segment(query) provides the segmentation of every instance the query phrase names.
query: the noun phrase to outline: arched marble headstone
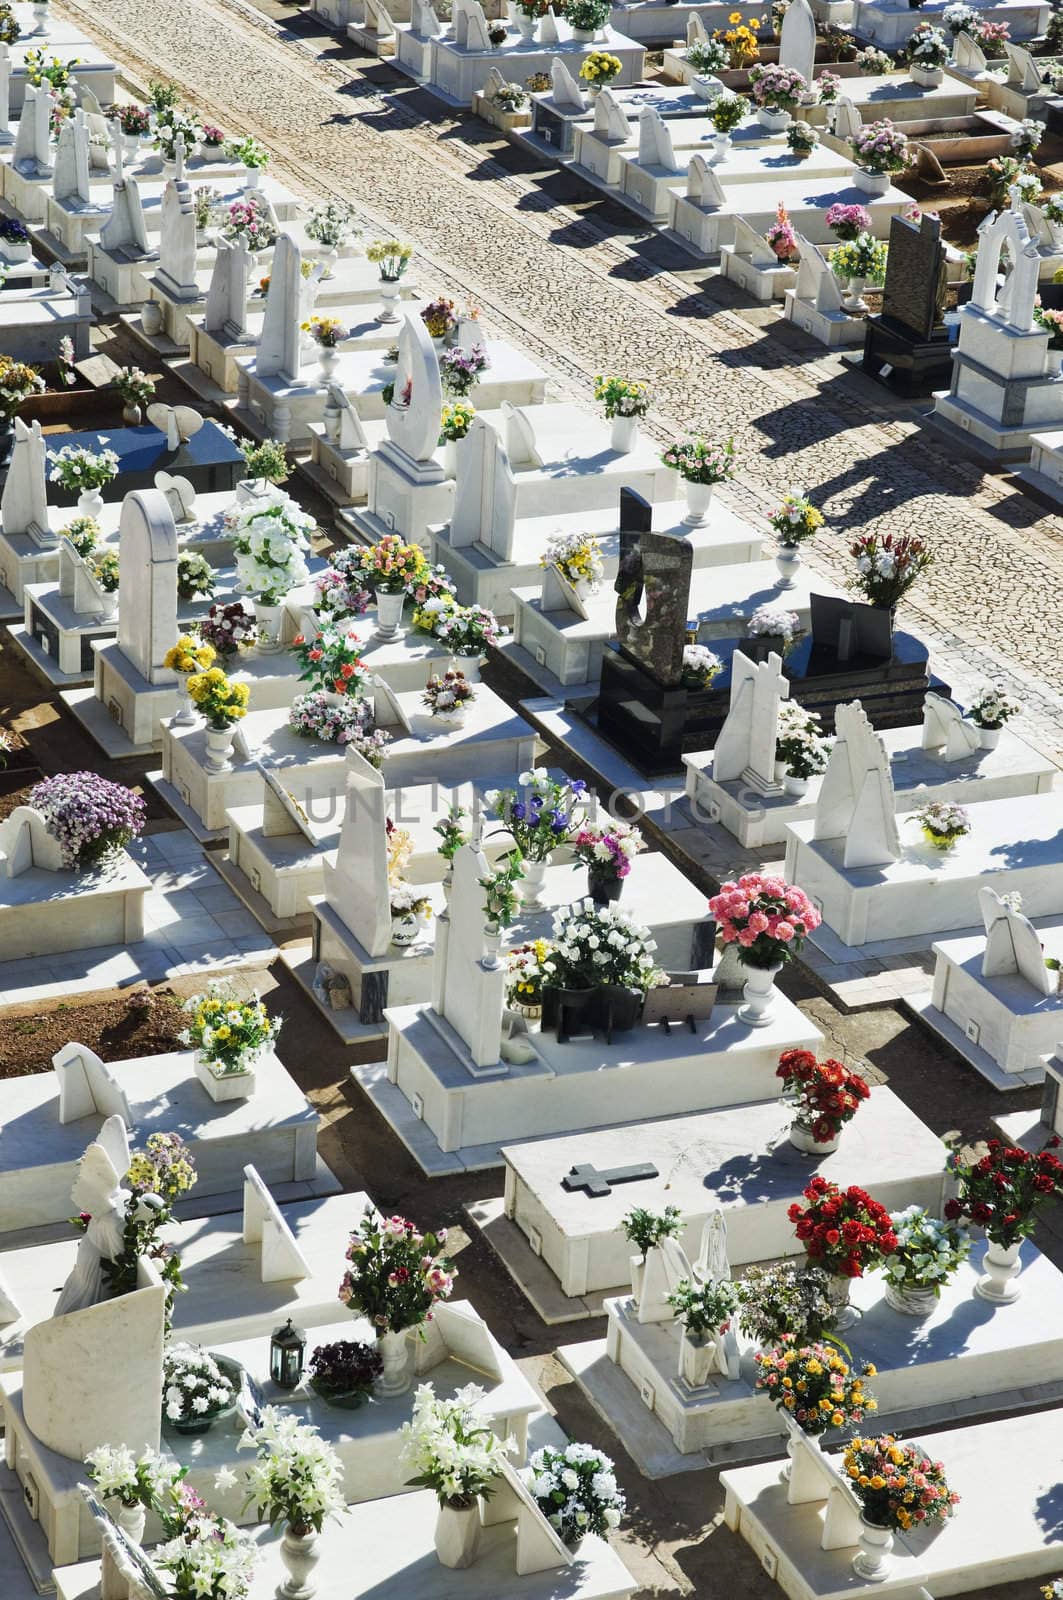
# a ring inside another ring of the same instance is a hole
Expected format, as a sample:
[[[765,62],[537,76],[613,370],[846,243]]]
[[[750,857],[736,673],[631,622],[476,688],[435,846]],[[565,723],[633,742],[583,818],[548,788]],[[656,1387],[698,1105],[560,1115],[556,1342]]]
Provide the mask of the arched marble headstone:
[[[430,336],[420,316],[405,313],[398,343],[399,350],[392,403],[387,407],[385,418],[389,439],[413,461],[425,461],[432,457],[438,443],[443,394],[438,359]]]
[[[719,179],[713,167],[699,154],[694,154],[688,163],[686,196],[691,202],[705,210],[716,209],[725,204],[726,197]]]
[[[12,879],[33,868],[57,872],[63,870],[62,851],[58,840],[48,830],[46,819],[39,811],[27,804],[15,808],[0,825],[0,860],[5,878]]]
[[[652,107],[644,106],[639,113],[639,164],[645,166],[658,166],[670,171],[678,171],[671,133],[668,126],[657,111]]]
[[[274,247],[263,324],[256,356],[256,370],[261,377],[276,376],[286,383],[298,382],[301,364],[301,320],[303,285],[300,250],[289,233],[281,233]]]
[[[537,446],[533,420],[525,408],[515,406],[508,402],[503,402],[500,408],[504,419],[504,439],[507,456],[511,466],[538,467],[543,465],[542,458]]]
[[[784,15],[780,35],[779,62],[799,72],[808,84],[812,83],[816,45],[816,22],[808,0],[791,0]]]
[[[817,246],[798,233],[797,238],[799,254],[799,261],[795,291],[796,298],[814,304],[817,311],[828,315],[842,312],[842,296],[836,277]]]
[[[709,35],[701,16],[697,11],[692,11],[688,19],[686,37],[686,42],[688,49],[698,45],[704,45],[709,43]]]
[[[52,191],[54,198],[72,210],[91,205],[89,145],[89,134],[84,114],[80,108],[60,124],[52,180]]]
[[[625,114],[613,91],[605,86],[596,98],[594,105],[594,131],[596,136],[609,143],[625,143],[631,138],[631,129]]]
[[[1044,94],[1044,85],[1038,65],[1028,50],[1020,45],[1009,42],[1005,46],[1008,59],[1008,86],[1017,87],[1023,94]]]
[[[45,176],[52,172],[50,129],[51,99],[46,89],[27,85],[24,92],[24,99],[13,152],[13,163],[19,172],[27,176]]]
[[[1040,994],[1046,997],[1055,993],[1057,974],[1046,967],[1040,938],[1035,927],[1021,911],[1014,910],[989,887],[978,890],[979,904],[986,930],[986,943],[981,970],[984,978],[1018,974]]]
[[[970,304],[1009,327],[1025,333],[1033,329],[1034,309],[1038,293],[1040,257],[1036,242],[1031,237],[1016,189],[1009,210],[989,214],[978,227],[979,242]],[[997,282],[1001,254],[1006,245],[1012,265],[1004,290],[998,293]]]
[[[163,665],[164,656],[178,636],[177,615],[177,577],[178,543],[175,520],[164,495],[155,488],[130,492],[124,499],[120,518],[119,549],[122,601],[119,614],[118,643],[125,655],[146,680],[153,685],[171,686],[177,681],[176,673]]]
[[[771,267],[778,264],[778,258],[763,236],[743,216],[735,216],[733,220],[734,236],[733,247],[734,253],[758,267]]]
[[[942,751],[944,761],[950,762],[967,758],[979,748],[979,737],[976,727],[965,721],[959,707],[951,700],[930,692],[924,699],[921,748]]]
[[[191,185],[183,176],[176,176],[166,183],[162,198],[160,222],[158,280],[168,297],[177,301],[198,300],[199,290],[196,280],[196,261],[197,253],[195,203]]]
[[[558,57],[553,57],[550,72],[552,88],[552,98],[556,109],[581,113],[585,110],[585,103],[578,84],[563,61]]]
[[[502,442],[493,427],[478,415],[473,420],[459,457],[450,527],[450,542],[456,549],[479,543],[489,548],[504,561],[511,560],[516,512],[516,490],[514,477]]]
[[[14,445],[8,472],[0,498],[0,521],[6,536],[27,535],[38,548],[54,548],[58,538],[48,527],[46,445],[40,423],[35,420],[28,425],[17,415],[14,420]]]
[[[833,122],[833,132],[838,139],[851,142],[860,131],[863,125],[862,116],[852,100],[842,95],[835,108]]]

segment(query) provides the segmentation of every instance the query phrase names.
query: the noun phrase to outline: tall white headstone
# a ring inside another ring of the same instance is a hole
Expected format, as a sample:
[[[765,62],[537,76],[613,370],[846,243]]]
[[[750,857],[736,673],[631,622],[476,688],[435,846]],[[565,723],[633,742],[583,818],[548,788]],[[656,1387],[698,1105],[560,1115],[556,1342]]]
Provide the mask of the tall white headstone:
[[[205,306],[204,327],[207,332],[218,334],[232,341],[241,341],[247,334],[246,313],[247,294],[250,269],[250,254],[243,245],[220,239],[218,244]]]
[[[844,839],[843,860],[845,867],[879,866],[898,859],[902,850],[895,812],[895,798],[889,760],[881,735],[877,735],[859,701],[836,708],[836,738],[823,779],[815,814],[813,838],[820,839]]]
[[[817,311],[826,315],[843,314],[842,298],[837,279],[819,249],[798,232],[799,264],[795,292],[796,299],[812,303]]]
[[[639,115],[639,164],[643,166],[657,166],[669,171],[678,171],[671,133],[665,121],[653,107],[644,106]]]
[[[107,251],[130,258],[140,258],[151,253],[139,184],[133,175],[125,176],[123,167],[119,164],[112,188],[112,205],[110,214],[100,230],[100,243]]]
[[[516,512],[516,485],[505,450],[496,432],[484,418],[477,416],[473,420],[459,457],[449,540],[458,549],[478,542],[491,550],[503,560],[511,560]]]
[[[177,637],[177,581],[178,539],[174,517],[164,494],[155,488],[129,492],[123,501],[119,532],[119,557],[122,597],[119,618],[118,643],[124,654],[150,684],[167,687],[177,681],[175,672],[163,665],[163,658]]]
[[[765,662],[755,663],[736,648],[732,658],[730,706],[713,751],[712,774],[717,783],[741,779],[762,792],[778,790],[774,778],[774,767],[780,703],[789,697],[789,682],[782,673],[782,657],[773,651]]]
[[[346,787],[346,807],[334,866],[326,857],[324,865],[325,892],[328,903],[336,911],[371,957],[385,956],[391,942],[391,926],[387,852],[387,806],[383,776],[350,746],[347,752]]]
[[[951,700],[930,692],[924,699],[921,748],[941,751],[944,761],[950,762],[970,757],[980,746],[978,731],[972,724],[965,721],[959,707]]]
[[[50,133],[50,120],[51,102],[49,94],[42,88],[27,85],[24,94],[23,108],[20,116],[13,154],[13,163],[19,172],[29,177],[46,176],[52,172]]]
[[[88,207],[91,203],[89,147],[89,132],[84,113],[79,107],[71,117],[64,120],[59,130],[52,181],[52,192],[55,199],[73,210]]]
[[[791,0],[784,16],[780,36],[779,59],[780,63],[800,72],[807,84],[812,85],[816,44],[816,22],[808,0]]]
[[[1057,974],[1046,967],[1041,942],[1035,927],[1021,911],[1015,910],[989,887],[979,889],[979,904],[986,930],[986,942],[981,971],[985,978],[1018,974],[1040,994],[1047,997],[1055,993]]]
[[[581,113],[585,110],[585,104],[578,84],[560,57],[554,57],[550,72],[554,107],[559,110]]]
[[[506,973],[504,962],[495,969],[484,965],[485,892],[479,882],[489,874],[488,861],[479,845],[465,844],[454,859],[452,889],[446,915],[437,920],[434,984],[434,1007],[425,1014],[442,1022],[444,1034],[451,1029],[460,1047],[468,1053],[471,1075],[507,1072],[500,1059]]]
[[[368,451],[369,443],[360,418],[343,388],[339,384],[333,383],[328,386],[326,403],[323,414],[327,436],[341,452]]]
[[[191,186],[185,178],[179,176],[168,180],[163,193],[160,224],[158,284],[169,298],[178,301],[198,300],[199,291],[196,279],[196,227],[194,198]]]
[[[300,325],[303,302],[303,285],[300,250],[289,233],[281,233],[274,247],[263,325],[256,357],[256,370],[261,377],[275,376],[288,383],[298,383],[301,363],[301,336]]]
[[[6,536],[26,535],[40,548],[54,548],[58,537],[49,527],[47,502],[46,447],[40,424],[37,420],[28,425],[16,415],[14,422],[15,440],[8,472],[0,499],[0,523]]]
[[[703,209],[717,209],[725,203],[726,196],[715,170],[701,154],[694,154],[688,164],[686,198]]]
[[[437,446],[443,395],[438,359],[430,336],[420,315],[405,314],[398,341],[399,353],[396,369],[393,399],[386,412],[386,423],[389,439],[413,462],[430,460]]]
[[[14,140],[9,128],[10,118],[10,78],[12,66],[10,48],[6,43],[0,43],[0,146],[12,145]]]
[[[631,136],[631,129],[626,116],[614,93],[607,87],[603,87],[594,102],[594,132],[597,137],[611,144],[627,143]]]

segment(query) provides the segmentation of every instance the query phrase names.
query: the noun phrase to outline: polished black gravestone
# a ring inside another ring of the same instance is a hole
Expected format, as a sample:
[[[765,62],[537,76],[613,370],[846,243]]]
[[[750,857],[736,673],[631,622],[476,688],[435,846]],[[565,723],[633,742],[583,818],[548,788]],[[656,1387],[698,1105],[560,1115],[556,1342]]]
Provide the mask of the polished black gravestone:
[[[94,451],[110,449],[119,456],[119,473],[101,492],[105,501],[120,501],[130,491],[154,487],[156,473],[162,470],[187,478],[198,493],[229,492],[248,474],[244,460],[232,439],[214,422],[207,419],[197,433],[174,452],[167,448],[166,435],[152,425],[48,436],[48,448],[56,450],[67,446]],[[76,504],[78,494],[65,492],[58,484],[49,483],[49,500],[60,506]]]
[[[923,215],[917,224],[898,216],[892,217],[881,314],[867,316],[862,369],[905,395],[920,395],[951,386],[952,369],[951,346],[943,318],[947,294],[947,272],[940,220]]]

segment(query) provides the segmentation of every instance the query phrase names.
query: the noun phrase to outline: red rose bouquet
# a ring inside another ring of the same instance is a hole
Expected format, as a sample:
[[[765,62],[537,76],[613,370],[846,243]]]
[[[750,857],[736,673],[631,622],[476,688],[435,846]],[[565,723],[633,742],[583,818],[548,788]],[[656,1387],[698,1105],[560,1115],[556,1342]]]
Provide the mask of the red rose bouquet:
[[[819,1063],[809,1050],[791,1049],[781,1053],[776,1074],[783,1081],[785,1089],[796,1097],[795,1123],[807,1131],[816,1143],[827,1144],[835,1139],[844,1125],[852,1119],[862,1101],[868,1098],[870,1091],[865,1080],[834,1059]]]
[[[1063,1194],[1063,1164],[1053,1152],[1061,1141],[1054,1137],[1040,1152],[1035,1153],[994,1140],[988,1142],[986,1155],[974,1163],[965,1162],[956,1155],[951,1156],[947,1165],[959,1182],[959,1197],[946,1203],[944,1214],[949,1221],[964,1217],[982,1226],[989,1240],[1005,1250],[1033,1233],[1037,1208],[1054,1196]]]
[[[897,1239],[888,1211],[862,1189],[853,1185],[845,1190],[820,1177],[814,1177],[803,1192],[808,1204],[804,1209],[798,1202],[790,1206],[787,1216],[795,1225],[796,1236],[804,1245],[809,1261],[836,1276],[852,1278],[863,1276],[865,1270],[875,1267],[896,1249]]]

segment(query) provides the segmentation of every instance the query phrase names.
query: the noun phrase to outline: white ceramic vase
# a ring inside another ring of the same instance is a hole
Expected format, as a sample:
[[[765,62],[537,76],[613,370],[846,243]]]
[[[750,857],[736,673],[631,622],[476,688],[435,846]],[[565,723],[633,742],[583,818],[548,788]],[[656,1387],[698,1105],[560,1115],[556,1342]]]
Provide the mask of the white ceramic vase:
[[[802,777],[798,777],[788,772],[783,775],[782,783],[784,792],[789,795],[796,797],[802,797],[807,793],[809,786],[809,779]]]
[[[382,1374],[374,1383],[374,1391],[379,1397],[388,1398],[405,1393],[411,1382],[410,1354],[407,1331],[398,1332],[386,1331],[377,1333],[376,1346],[383,1364]]]
[[[518,29],[523,40],[530,41],[534,40],[537,27],[537,19],[518,12],[515,19]]]
[[[245,1070],[234,1072],[215,1071],[207,1058],[199,1051],[195,1051],[193,1063],[195,1076],[215,1103],[222,1103],[252,1097],[256,1086],[256,1075],[252,1066],[253,1058],[248,1058]]]
[[[146,337],[151,338],[155,337],[161,333],[163,328],[163,308],[157,301],[147,300],[142,305],[140,315],[142,331]]]
[[[866,285],[866,277],[855,275],[847,279],[847,290],[842,302],[844,309],[855,314],[866,313],[869,309],[867,301],[863,298],[863,291]]]
[[[391,593],[380,590],[376,595],[377,624],[376,637],[382,640],[393,640],[398,638],[406,599],[405,592]]]
[[[704,525],[712,502],[714,485],[695,482],[684,478],[684,493],[687,509],[682,520],[685,526],[698,527]]]
[[[379,287],[382,306],[376,320],[380,323],[390,324],[399,321],[396,305],[399,300],[401,292],[400,280],[379,278]]]
[[[416,942],[421,925],[420,921],[413,913],[399,914],[392,913],[391,922],[391,944],[401,946],[409,946]]]
[[[743,991],[743,1003],[738,1012],[738,1018],[748,1026],[755,1027],[767,1026],[771,1023],[775,994],[774,986],[776,978],[782,969],[783,962],[769,968],[756,967],[742,963],[745,980]]]
[[[617,416],[611,420],[611,447],[613,451],[622,454],[629,454],[637,447],[639,432],[639,418],[635,416]]]
[[[460,730],[465,726],[466,718],[466,711],[464,705],[451,710],[431,714],[431,724],[433,735],[441,735],[451,732]]]
[[[789,1141],[792,1146],[803,1153],[819,1156],[831,1153],[838,1148],[841,1137],[840,1131],[830,1141],[820,1142],[815,1140],[810,1130],[795,1120],[791,1125],[789,1132]]]
[[[983,1275],[976,1284],[976,1291],[983,1299],[995,1303],[1009,1303],[1017,1299],[1022,1290],[1019,1275],[1021,1268],[1020,1256],[1022,1241],[1005,1248],[990,1240],[987,1244],[983,1262]]]
[[[714,160],[719,163],[725,162],[732,147],[733,142],[730,134],[718,132],[714,136]]]
[[[893,1535],[889,1529],[869,1522],[865,1516],[860,1517],[860,1552],[852,1561],[853,1570],[866,1581],[881,1582],[889,1576],[890,1567],[889,1556],[893,1546]]]
[[[483,938],[484,952],[482,958],[482,965],[487,970],[497,970],[501,965],[500,951],[502,935],[501,929],[493,924],[487,924],[484,929]]]
[[[890,174],[886,172],[875,172],[857,165],[853,174],[853,181],[856,187],[860,189],[865,193],[873,195],[883,195],[888,192],[890,185]]]
[[[318,350],[318,360],[322,375],[326,381],[330,381],[339,361],[339,351],[333,346],[319,345]]]
[[[216,729],[208,726],[205,731],[207,759],[207,767],[213,771],[223,771],[227,766],[236,725],[231,725],[223,729]]]
[[[100,489],[84,490],[78,495],[78,510],[80,514],[96,519],[100,518],[104,510],[104,500]]]
[[[285,1528],[279,1549],[282,1562],[289,1574],[276,1591],[277,1600],[312,1600],[318,1590],[312,1575],[320,1559],[320,1535],[312,1530],[305,1534],[294,1533],[289,1523]]]
[[[254,611],[258,629],[257,649],[262,653],[269,654],[278,653],[281,648],[281,628],[284,610],[283,602],[270,604],[256,597],[254,601]]]
[[[780,576],[777,588],[784,590],[796,588],[796,576],[802,564],[802,556],[798,545],[779,542],[776,547],[775,564]]]
[[[435,1549],[440,1565],[453,1569],[466,1569],[475,1562],[479,1546],[481,1522],[478,1502],[474,1501],[470,1506],[456,1506],[446,1503],[440,1505],[435,1531]]]
[[[913,63],[909,67],[909,75],[912,82],[923,87],[935,87],[942,83],[944,74],[941,67],[929,67]]]
[[[537,908],[541,906],[547,861],[524,861],[524,876],[519,885],[522,903],[529,908]]]
[[[245,192],[258,190],[260,185],[261,173],[261,169],[257,167],[245,167],[244,188]]]
[[[849,1299],[853,1280],[844,1275],[828,1273],[827,1295],[835,1309],[834,1329],[840,1331],[850,1328],[857,1322],[859,1314],[851,1304]]]
[[[978,726],[977,730],[978,734],[979,748],[991,750],[999,746],[1003,728],[999,727],[993,728]]]
[[[683,1330],[680,1338],[679,1361],[679,1376],[690,1388],[700,1388],[706,1384],[714,1366],[716,1354],[716,1344],[708,1334],[692,1335]]]

